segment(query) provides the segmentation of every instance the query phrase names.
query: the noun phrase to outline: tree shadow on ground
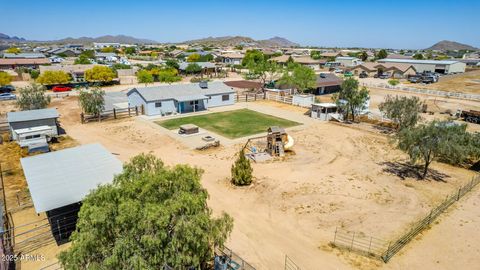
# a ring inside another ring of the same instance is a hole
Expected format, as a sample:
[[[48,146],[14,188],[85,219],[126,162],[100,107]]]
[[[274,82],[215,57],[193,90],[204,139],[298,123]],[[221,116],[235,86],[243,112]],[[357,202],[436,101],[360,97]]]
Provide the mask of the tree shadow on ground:
[[[412,165],[407,163],[401,162],[383,162],[379,164],[385,167],[384,168],[383,171],[397,176],[403,180],[407,178],[413,178],[417,180],[432,180],[445,183],[448,182],[444,179],[450,178],[450,176],[434,169],[428,169],[428,171],[425,179],[422,179],[423,166],[416,165]]]
[[[382,134],[384,134],[389,135],[394,133],[395,131],[396,130],[389,127],[378,125],[372,125],[373,128],[377,130]]]

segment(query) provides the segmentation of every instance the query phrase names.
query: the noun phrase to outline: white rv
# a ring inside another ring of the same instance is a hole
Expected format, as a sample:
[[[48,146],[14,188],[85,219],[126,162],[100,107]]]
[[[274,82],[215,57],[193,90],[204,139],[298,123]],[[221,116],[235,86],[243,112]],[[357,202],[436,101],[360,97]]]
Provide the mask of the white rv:
[[[18,144],[22,147],[28,147],[34,145],[44,145],[51,140],[51,138],[56,136],[56,134],[52,127],[48,126],[38,126],[36,127],[18,129],[14,130],[17,140]]]

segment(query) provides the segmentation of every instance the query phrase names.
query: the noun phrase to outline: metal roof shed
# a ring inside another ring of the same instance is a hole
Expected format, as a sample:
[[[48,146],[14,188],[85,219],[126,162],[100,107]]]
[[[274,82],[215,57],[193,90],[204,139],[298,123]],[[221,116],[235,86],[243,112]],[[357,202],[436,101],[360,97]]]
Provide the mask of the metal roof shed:
[[[58,111],[54,108],[51,108],[47,109],[43,109],[31,110],[15,112],[8,112],[7,115],[7,120],[9,123],[20,122],[37,120],[58,118],[59,116]]]
[[[100,144],[90,144],[30,157],[22,158],[21,163],[30,191],[35,209],[37,213],[48,211],[66,206],[72,204],[80,202],[91,190],[96,188],[100,184],[111,183],[115,174],[121,173],[123,164]]]

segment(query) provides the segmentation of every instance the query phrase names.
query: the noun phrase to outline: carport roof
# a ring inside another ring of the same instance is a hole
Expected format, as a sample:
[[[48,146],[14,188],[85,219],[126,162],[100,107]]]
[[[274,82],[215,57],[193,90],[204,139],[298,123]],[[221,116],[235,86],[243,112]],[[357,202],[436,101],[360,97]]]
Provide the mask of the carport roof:
[[[48,119],[57,118],[60,116],[55,108],[48,108],[50,109],[45,109],[31,110],[15,112],[8,112],[7,115],[7,120],[9,123],[18,122],[31,121],[35,120]]]
[[[114,175],[122,172],[122,163],[100,144],[91,144],[24,158],[20,159],[29,189],[36,212],[39,213],[55,209],[64,206],[82,201],[86,195],[100,184],[112,183]]]

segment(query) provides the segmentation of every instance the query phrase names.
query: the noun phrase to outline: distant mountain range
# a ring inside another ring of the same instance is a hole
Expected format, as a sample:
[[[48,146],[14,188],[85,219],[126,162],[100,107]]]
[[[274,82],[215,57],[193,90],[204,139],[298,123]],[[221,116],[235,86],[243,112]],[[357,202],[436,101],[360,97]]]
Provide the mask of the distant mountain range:
[[[182,43],[191,44],[199,44],[211,46],[227,46],[250,45],[264,47],[294,47],[299,46],[299,44],[292,42],[285,38],[278,37],[274,37],[269,39],[263,40],[255,40],[249,37],[239,36],[224,36],[222,37],[210,37],[199,39],[186,41]]]
[[[146,39],[142,39],[124,35],[117,35],[115,36],[111,35],[107,35],[94,38],[90,37],[84,37],[74,38],[70,37],[58,40],[39,41],[31,40],[26,40],[25,38],[21,38],[14,36],[11,37],[5,34],[0,33],[0,42],[7,43],[35,42],[47,43],[72,44],[87,44],[95,42],[104,43],[112,43],[135,44],[150,44],[157,43],[157,41]]]
[[[452,50],[450,51],[457,50],[471,50],[471,51],[475,50],[479,50],[479,49],[472,46],[456,42],[453,41],[443,40],[424,50],[436,50],[441,51]]]

